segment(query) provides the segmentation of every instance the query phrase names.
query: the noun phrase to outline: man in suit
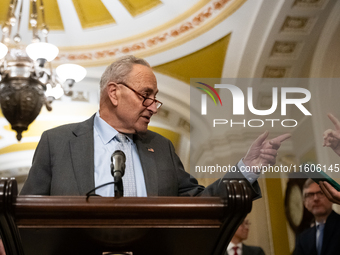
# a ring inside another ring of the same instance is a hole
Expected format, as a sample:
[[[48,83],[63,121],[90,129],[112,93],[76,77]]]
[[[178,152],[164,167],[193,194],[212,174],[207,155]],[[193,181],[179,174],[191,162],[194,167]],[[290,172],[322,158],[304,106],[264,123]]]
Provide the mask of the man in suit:
[[[249,230],[250,223],[248,219],[245,219],[242,223],[238,228],[233,237],[227,248],[227,253],[226,251],[225,255],[266,255],[261,247],[254,246],[250,246],[243,244],[243,240],[244,241],[248,238]]]
[[[156,78],[150,66],[145,60],[130,56],[126,56],[108,66],[102,76],[100,83],[100,110],[85,122],[66,125],[44,132],[37,147],[29,174],[20,195],[84,195],[92,189],[111,181],[110,164],[111,154],[124,143],[131,148],[126,156],[127,160],[132,167],[126,167],[125,176],[129,171],[133,171],[132,177],[131,186],[124,184],[124,195],[125,189],[132,190],[128,196],[181,196],[218,195],[221,184],[221,179],[206,188],[197,183],[196,179],[184,171],[182,163],[175,153],[174,148],[171,142],[158,134],[147,130],[150,119],[157,111],[162,103],[155,98],[158,92]],[[265,132],[252,144],[248,152],[238,165],[256,166],[274,164],[281,142],[291,136],[286,134],[266,142],[268,132]],[[238,172],[231,177],[234,178],[245,177],[250,183],[255,198],[260,197],[260,189],[257,182],[258,173],[242,173]],[[95,190],[97,194],[104,196],[114,196],[113,185]]]
[[[332,255],[339,254],[340,248],[340,215],[336,213],[332,210],[332,202],[329,201],[320,188],[318,184],[311,179],[308,178],[303,188],[304,206],[315,216],[315,224],[310,228],[298,235],[296,239],[296,245],[294,255]]]

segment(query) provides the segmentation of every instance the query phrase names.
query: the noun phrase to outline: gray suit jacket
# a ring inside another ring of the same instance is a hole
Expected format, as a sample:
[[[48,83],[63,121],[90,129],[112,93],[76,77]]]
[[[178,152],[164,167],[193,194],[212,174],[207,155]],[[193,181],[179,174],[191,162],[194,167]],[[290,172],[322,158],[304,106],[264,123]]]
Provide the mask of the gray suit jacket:
[[[33,162],[27,179],[20,194],[23,195],[84,195],[95,187],[94,176],[94,140],[93,133],[94,115],[84,122],[65,125],[44,132],[38,145],[33,158]],[[197,180],[190,175],[185,171],[179,158],[175,153],[173,145],[169,140],[154,132],[148,131],[143,137],[135,136],[133,141],[136,143],[144,174],[147,193],[148,196],[186,196],[209,195],[215,196],[220,194],[220,189],[222,189],[221,180],[219,180],[205,188],[197,183]],[[256,181],[251,187],[255,198],[261,197],[259,185]],[[236,173],[230,178],[238,178],[242,177],[241,173]],[[154,152],[147,150],[151,147]]]

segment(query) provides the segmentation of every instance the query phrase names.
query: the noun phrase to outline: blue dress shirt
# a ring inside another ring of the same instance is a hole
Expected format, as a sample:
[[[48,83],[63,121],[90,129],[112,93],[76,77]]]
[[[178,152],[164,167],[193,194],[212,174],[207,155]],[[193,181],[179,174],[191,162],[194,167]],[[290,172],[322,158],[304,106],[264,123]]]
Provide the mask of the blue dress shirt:
[[[100,117],[99,112],[97,112],[94,119],[94,172],[95,188],[103,184],[114,181],[111,172],[110,165],[111,163],[111,156],[117,149],[118,142],[114,138],[118,131],[112,127],[102,119]],[[137,149],[136,145],[129,136],[129,141],[131,142],[133,166],[134,168],[137,192],[137,197],[146,197],[147,195],[144,176]],[[114,185],[109,185],[104,187],[103,187],[96,190],[96,194],[103,196],[114,197]]]

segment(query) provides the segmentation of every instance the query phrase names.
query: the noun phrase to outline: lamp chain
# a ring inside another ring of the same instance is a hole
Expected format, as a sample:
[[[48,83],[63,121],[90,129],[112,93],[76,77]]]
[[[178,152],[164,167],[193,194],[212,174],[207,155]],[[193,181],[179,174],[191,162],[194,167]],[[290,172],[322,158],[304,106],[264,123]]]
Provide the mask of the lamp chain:
[[[38,22],[37,19],[38,14],[37,13],[37,5],[36,0],[31,0],[32,4],[32,11],[31,16],[30,23],[32,27],[33,37],[33,41],[40,41],[38,34],[37,23]]]

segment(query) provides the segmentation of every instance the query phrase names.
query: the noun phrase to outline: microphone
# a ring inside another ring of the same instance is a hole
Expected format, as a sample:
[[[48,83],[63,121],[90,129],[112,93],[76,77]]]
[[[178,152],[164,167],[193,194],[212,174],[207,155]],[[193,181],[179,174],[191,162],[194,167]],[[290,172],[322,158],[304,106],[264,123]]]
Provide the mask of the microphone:
[[[123,151],[119,150],[117,150],[112,154],[111,159],[111,173],[113,177],[118,177],[122,178],[125,172],[125,167],[126,157]]]
[[[125,172],[125,167],[126,157],[123,151],[119,150],[117,150],[112,154],[111,159],[111,174],[114,178],[115,188],[114,186],[115,197],[119,197],[123,196],[123,185],[122,178]]]

